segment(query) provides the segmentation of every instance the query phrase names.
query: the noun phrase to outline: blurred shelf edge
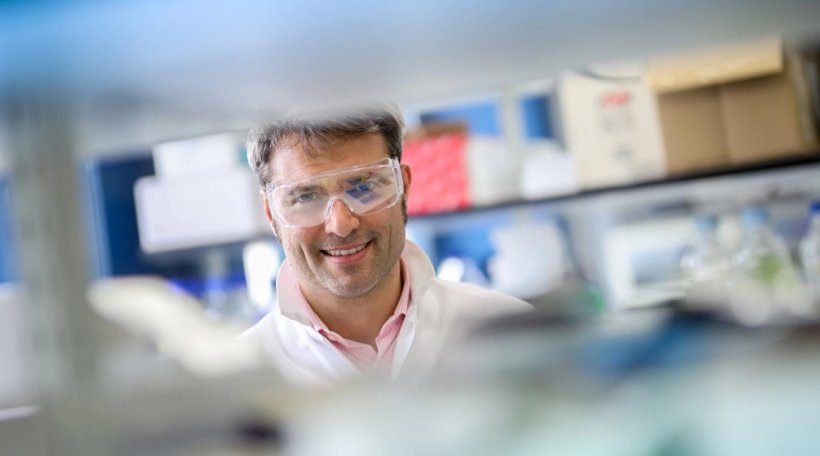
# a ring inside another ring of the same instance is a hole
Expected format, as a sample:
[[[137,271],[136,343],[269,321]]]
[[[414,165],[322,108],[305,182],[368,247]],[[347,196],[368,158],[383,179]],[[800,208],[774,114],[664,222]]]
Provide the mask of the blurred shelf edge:
[[[605,204],[613,203],[608,197],[628,196],[622,203],[631,206],[659,204],[674,202],[690,202],[699,198],[689,192],[689,186],[705,186],[699,191],[701,199],[712,198],[711,203],[746,197],[751,201],[754,197],[763,198],[770,196],[763,192],[753,192],[750,186],[745,186],[743,195],[720,193],[715,192],[727,188],[735,188],[752,180],[774,186],[793,185],[802,187],[814,185],[817,190],[815,194],[820,198],[820,151],[806,155],[740,166],[727,167],[694,173],[682,174],[644,181],[585,190],[574,193],[553,196],[537,199],[518,199],[482,206],[476,206],[458,210],[409,216],[408,227],[433,227],[434,232],[443,222],[442,229],[451,221],[481,217],[490,217],[511,211],[535,209],[560,210],[560,206],[604,199]],[[277,242],[270,232],[261,230],[252,237],[205,245],[190,246],[154,252],[141,252],[141,256],[153,264],[161,265],[173,263],[183,259],[194,259],[205,253],[213,251],[240,252],[245,243],[257,241]],[[815,180],[800,179],[801,172],[817,176]],[[474,220],[463,220],[468,223]]]
[[[669,188],[680,184],[684,185],[714,183],[726,179],[763,177],[774,182],[781,182],[781,177],[787,178],[795,172],[811,168],[820,174],[820,150],[799,156],[755,163],[747,165],[723,167],[705,171],[674,175],[643,181],[583,190],[573,193],[563,194],[536,199],[518,199],[444,212],[409,215],[409,221],[426,223],[457,216],[487,213],[522,208],[530,208],[576,202],[601,197]],[[687,197],[675,189],[675,200]],[[789,176],[775,176],[775,174],[785,174]],[[820,179],[817,186],[820,187]]]

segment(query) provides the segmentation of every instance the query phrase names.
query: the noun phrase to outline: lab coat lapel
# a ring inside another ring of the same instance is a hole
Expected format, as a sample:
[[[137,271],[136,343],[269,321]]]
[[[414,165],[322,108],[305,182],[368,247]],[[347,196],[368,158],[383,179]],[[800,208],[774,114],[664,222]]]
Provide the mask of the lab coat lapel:
[[[434,294],[430,292],[429,287],[434,277],[434,270],[429,260],[419,247],[407,240],[403,254],[409,271],[409,276],[411,284],[411,294],[412,304],[399,334],[390,375],[391,379],[395,379],[400,376],[405,379],[421,378],[426,377],[435,364],[435,360],[440,349],[441,312],[439,300]]]

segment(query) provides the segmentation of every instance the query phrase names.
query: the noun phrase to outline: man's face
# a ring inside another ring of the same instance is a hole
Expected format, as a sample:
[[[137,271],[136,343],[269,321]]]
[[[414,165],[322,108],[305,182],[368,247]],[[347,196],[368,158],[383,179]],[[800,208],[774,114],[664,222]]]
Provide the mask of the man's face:
[[[353,214],[342,201],[334,202],[327,218],[319,225],[311,227],[287,227],[277,221],[270,211],[266,196],[264,201],[266,214],[296,273],[305,294],[332,296],[348,298],[361,297],[375,288],[391,273],[398,270],[398,260],[405,244],[405,229],[401,203],[385,209],[364,215]],[[379,134],[369,134],[328,144],[318,156],[309,156],[299,144],[275,150],[271,160],[273,181],[296,181],[321,173],[347,167],[371,163],[388,157],[386,140]],[[409,169],[402,165],[402,175],[406,195],[410,182]]]

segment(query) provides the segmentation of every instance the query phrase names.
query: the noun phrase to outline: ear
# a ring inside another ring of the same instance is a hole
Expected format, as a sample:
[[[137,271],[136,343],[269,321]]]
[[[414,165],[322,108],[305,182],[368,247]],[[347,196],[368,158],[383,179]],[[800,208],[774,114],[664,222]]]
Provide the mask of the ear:
[[[264,189],[260,189],[261,203],[262,201],[263,208],[265,215],[274,234],[277,239],[279,238],[278,232],[276,227],[276,223],[272,215],[267,195]]]
[[[260,192],[261,201],[266,218],[269,223],[273,223],[273,219],[272,214],[269,207],[267,195],[264,189],[260,189],[259,194]]]
[[[405,196],[409,193],[410,188],[412,179],[412,174],[410,166],[406,164],[401,164],[402,177],[403,181],[403,185]]]

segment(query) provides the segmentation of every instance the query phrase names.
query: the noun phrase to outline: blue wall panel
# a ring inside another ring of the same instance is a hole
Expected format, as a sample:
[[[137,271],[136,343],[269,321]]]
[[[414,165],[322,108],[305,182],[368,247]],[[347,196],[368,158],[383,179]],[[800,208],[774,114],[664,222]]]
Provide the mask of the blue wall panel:
[[[112,159],[95,162],[89,165],[89,181],[93,212],[97,226],[97,244],[101,252],[97,257],[101,263],[98,270],[102,276],[157,273],[155,269],[146,264],[143,260],[139,245],[133,187],[138,178],[154,174],[154,167],[152,157],[144,156]]]
[[[87,168],[88,197],[91,202],[89,215],[93,220],[98,275],[103,277],[142,274],[159,275],[172,280],[183,288],[198,296],[214,288],[235,286],[244,282],[241,244],[213,246],[226,254],[226,277],[205,277],[204,266],[208,248],[201,248],[185,251],[164,253],[150,256],[144,254],[140,247],[135,202],[133,190],[135,182],[142,177],[154,175],[154,165],[151,157],[144,153],[136,157],[109,159],[88,163]]]

